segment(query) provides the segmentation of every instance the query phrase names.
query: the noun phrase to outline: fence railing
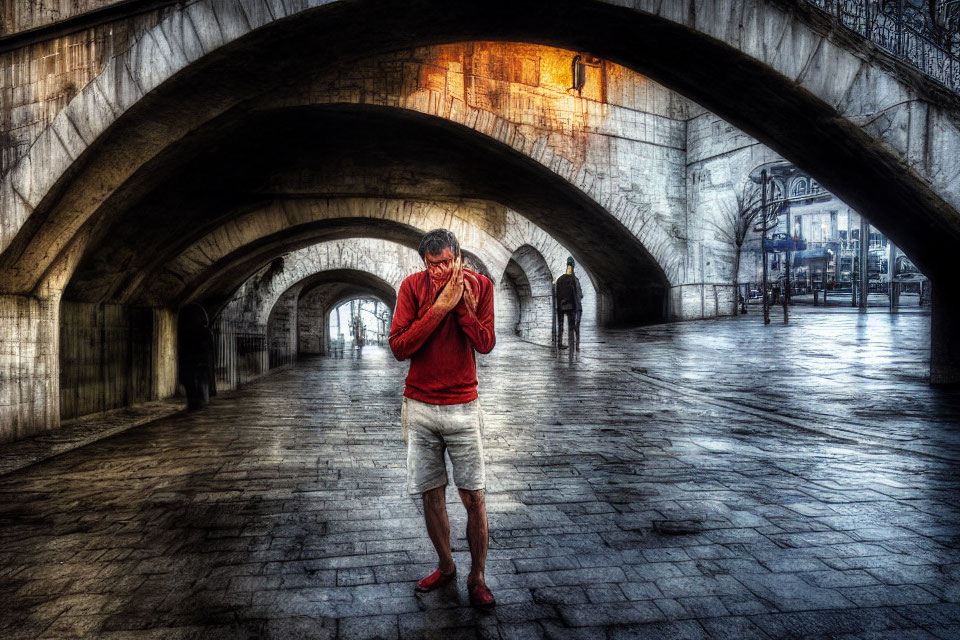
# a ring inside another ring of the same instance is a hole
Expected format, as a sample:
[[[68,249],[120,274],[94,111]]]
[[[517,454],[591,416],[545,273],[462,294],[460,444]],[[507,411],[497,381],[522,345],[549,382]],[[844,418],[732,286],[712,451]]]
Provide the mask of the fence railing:
[[[806,0],[811,4],[832,17],[842,26],[866,38],[891,55],[909,64],[956,93],[960,93],[960,40],[955,33],[960,7],[946,7],[957,3],[945,2],[943,11],[952,11],[950,16],[944,16],[945,22],[940,28],[948,40],[946,44],[939,43],[912,23],[922,22],[918,19],[915,7],[904,0]]]
[[[213,332],[217,348],[216,377],[218,389],[233,389],[263,374],[269,367],[269,358],[265,333],[250,332],[248,327],[236,322],[218,318],[213,324]]]

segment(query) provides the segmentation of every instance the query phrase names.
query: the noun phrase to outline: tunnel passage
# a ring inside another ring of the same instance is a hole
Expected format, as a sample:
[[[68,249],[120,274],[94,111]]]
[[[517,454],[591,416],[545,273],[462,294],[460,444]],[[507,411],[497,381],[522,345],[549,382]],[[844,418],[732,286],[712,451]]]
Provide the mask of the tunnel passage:
[[[706,2],[694,13],[688,5],[671,9],[659,2],[633,10],[600,2],[559,2],[547,13],[535,2],[459,4],[430,15],[431,3],[423,3],[413,12],[405,3],[379,2],[373,15],[355,19],[372,7],[363,2],[335,3],[302,12],[297,19],[269,25],[262,15],[253,34],[243,35],[253,22],[210,44],[219,54],[192,61],[197,43],[180,48],[191,53],[191,62],[166,60],[170,67],[150,73],[140,87],[152,88],[176,71],[176,75],[143,100],[138,92],[108,96],[124,107],[113,111],[124,114],[103,146],[118,143],[146,110],[155,109],[155,123],[169,116],[168,133],[187,130],[199,133],[198,121],[222,115],[224,122],[237,114],[228,110],[253,91],[300,76],[319,61],[342,63],[357,56],[428,42],[457,40],[457,32],[520,41],[550,41],[575,51],[588,50],[637,70],[690,97],[765,142],[799,166],[809,169],[821,182],[860,211],[876,210],[876,224],[909,253],[922,259],[923,244],[949,247],[957,240],[960,223],[955,208],[948,205],[870,136],[875,135],[896,146],[895,128],[865,131],[835,112],[838,88],[831,88],[832,72],[842,68],[844,81],[866,82],[880,71],[870,67],[857,77],[836,45],[816,47],[815,30],[792,14],[781,12],[773,3],[758,5],[768,19],[796,30],[783,28],[785,49],[755,51],[756,40],[704,36],[744,18],[726,4]],[[25,291],[36,281],[32,259],[36,258],[41,275],[59,250],[42,244],[68,241],[71,232],[33,241],[64,183],[46,189],[48,179],[25,191],[27,204],[12,199],[19,231],[4,256],[3,289]],[[159,150],[165,131],[153,136],[130,136],[125,144]],[[104,74],[141,73],[139,64],[111,66]],[[935,251],[920,267],[932,275],[939,271],[928,263],[944,252]],[[903,224],[901,212],[910,209],[921,224]],[[176,36],[158,27],[153,44]],[[87,149],[71,135],[73,158]],[[802,65],[817,56],[839,56],[817,65]],[[29,219],[19,213],[24,205],[36,205]],[[76,111],[85,103],[93,89],[78,96]],[[87,140],[97,139],[105,126],[101,121]],[[184,95],[191,95],[189,110],[180,104]],[[906,149],[916,171],[924,169]],[[319,43],[313,34],[320,32],[330,35]],[[794,72],[802,75],[799,84],[787,76]],[[950,185],[949,171],[937,182]],[[71,198],[83,199],[87,195],[71,191]],[[865,89],[862,98],[868,102],[872,94]],[[99,91],[109,90],[112,85],[101,83]],[[263,83],[250,82],[250,77],[262,77]],[[195,134],[194,143],[209,141]],[[116,82],[114,91],[130,85]],[[54,167],[65,166],[58,156]],[[70,176],[66,170],[52,178]],[[52,220],[49,229],[61,226]]]
[[[504,316],[496,321],[499,327],[526,340],[543,344],[552,344],[553,303],[552,290],[554,278],[543,256],[534,248],[528,245],[523,245],[516,250],[505,268],[501,282],[497,290],[499,303],[498,312]]]
[[[379,301],[392,314],[394,305],[376,296],[369,290],[361,287],[336,283],[318,286],[301,296],[297,306],[298,355],[327,355],[334,341],[341,342],[340,335],[346,336],[346,327],[335,325],[331,319],[336,308],[352,300],[372,298]]]
[[[415,248],[422,230],[384,216],[384,195],[423,198],[424,191],[449,210],[473,212],[467,221],[478,229],[517,236],[508,228],[502,205],[481,199],[491,193],[517,207],[540,211],[541,217],[554,215],[566,205],[556,189],[537,187],[529,167],[519,174],[512,165],[500,167],[495,153],[477,150],[442,131],[434,131],[421,119],[400,118],[397,125],[390,114],[379,126],[365,115],[333,109],[288,111],[289,121],[260,114],[236,135],[211,149],[143,197],[140,204],[113,226],[103,225],[103,239],[84,257],[64,293],[70,304],[119,304],[126,308],[164,309],[198,301],[215,314],[252,270],[281,254],[322,241],[358,236],[387,239]],[[220,368],[231,372],[237,366],[252,371],[294,357],[296,340],[261,335],[257,326],[241,330],[220,324],[220,332],[240,337],[224,339],[225,360]],[[626,283],[643,285],[642,278],[629,280],[611,272],[616,269],[663,278],[657,267],[636,262],[646,255],[624,246],[618,259],[603,261],[611,291]],[[298,217],[297,209],[312,199],[335,204],[351,188],[360,192],[352,219]],[[199,267],[217,247],[192,249],[204,236],[217,235],[228,238],[217,246],[236,247],[206,267]],[[540,333],[539,341],[546,342],[547,313],[540,320],[526,318],[528,334]],[[77,394],[76,366],[67,362],[65,394]],[[484,260],[467,252],[468,265],[491,277]],[[306,192],[282,181],[295,173],[315,191]],[[348,184],[359,175],[376,188],[371,194]],[[644,306],[658,318],[665,308],[662,297]],[[239,377],[223,374],[219,383],[229,389]],[[641,297],[625,292],[607,295],[633,302]],[[305,176],[325,175],[325,181],[314,185]],[[160,359],[146,368],[159,377]],[[252,224],[238,223],[261,212],[266,212]],[[397,216],[409,215],[409,204],[397,208]],[[395,147],[382,148],[381,139],[390,139]],[[262,158],[244,164],[232,158]],[[125,392],[122,398],[150,399]],[[136,367],[125,378],[140,377]],[[590,250],[580,242],[579,252]],[[662,295],[664,286],[653,286]],[[287,142],[299,138],[299,146]]]
[[[219,388],[231,389],[268,371],[272,366],[292,362],[298,356],[298,304],[303,293],[314,287],[332,286],[359,289],[392,304],[403,278],[421,268],[422,263],[416,251],[409,246],[379,239],[365,238],[350,238],[316,244],[285,255],[258,269],[239,285],[233,284],[228,300],[215,313],[215,333],[218,343],[217,379]]]
[[[0,283],[6,310],[22,312],[25,334],[46,336],[40,363],[15,385],[23,392],[13,413],[3,414],[19,425],[35,418],[48,429],[52,412],[40,393],[25,391],[56,387],[59,314],[58,294],[89,238],[108,228],[111,212],[122,212],[169,175],[163,169],[212,142],[246,116],[240,102],[315,67],[318,59],[336,65],[366,54],[417,44],[479,36],[548,42],[593,52],[641,71],[692,98],[773,147],[869,217],[937,282],[934,307],[934,363],[948,355],[938,375],[948,379],[960,372],[956,326],[948,321],[956,301],[950,256],[960,236],[954,166],[941,166],[936,157],[946,157],[957,134],[953,119],[927,101],[931,93],[898,84],[888,94],[904,106],[898,109],[862,86],[882,73],[888,87],[897,82],[880,64],[842,65],[829,56],[844,53],[833,44],[809,35],[799,21],[782,30],[789,46],[754,49],[760,38],[741,38],[742,51],[715,31],[736,24],[735,8],[725,15],[720,9],[737,3],[686,3],[663,17],[653,14],[674,3],[652,3],[646,13],[596,2],[559,2],[546,13],[538,3],[491,3],[446,7],[428,20],[402,3],[378,3],[375,21],[355,20],[369,5],[355,1],[312,10],[225,45],[214,55],[202,58],[195,41],[179,49],[192,52],[182,59],[160,56],[167,67],[147,71],[136,62],[154,58],[142,55],[147,45],[133,47],[110,65],[103,78],[83,90],[71,104],[74,120],[59,119],[30,150],[38,159],[25,158],[4,182],[4,251],[0,259]],[[898,136],[906,119],[944,133],[945,138]],[[211,50],[242,32],[212,30],[196,37],[215,38]],[[869,108],[873,99],[892,112],[878,119]],[[172,31],[141,41],[157,47]],[[179,155],[168,143],[188,137]],[[17,345],[12,357],[16,360],[29,351]],[[95,110],[96,96],[110,106]],[[317,40],[318,31],[332,37]]]
[[[297,283],[285,291],[277,300],[270,311],[267,323],[267,340],[270,368],[295,361],[299,354],[314,353],[326,354],[330,343],[329,312],[344,300],[368,297],[378,299],[392,310],[396,303],[396,290],[393,285],[372,274],[355,270],[341,269],[319,272]]]
[[[379,198],[399,198],[455,204],[462,201],[491,202],[485,215],[470,221],[482,229],[502,229],[502,205],[521,213],[572,250],[591,271],[610,299],[610,320],[656,321],[665,318],[667,281],[662,269],[623,225],[572,186],[517,153],[464,128],[439,119],[395,110],[343,106],[287,109],[255,114],[142,198],[130,212],[103,230],[103,239],[84,257],[65,295],[71,299],[122,299],[126,302],[155,303],[150,297],[165,264],[204,234],[236,217],[281,199],[370,197],[370,220],[363,233],[408,243],[409,237],[378,218]],[[300,233],[304,244],[337,237],[348,230],[332,226],[324,236],[292,223],[287,230],[281,223],[274,241],[284,241],[288,251],[294,235]],[[243,247],[244,254],[262,250],[261,262],[273,248],[271,240],[257,240]],[[143,252],[144,238],[149,238],[160,251]],[[197,284],[210,281],[208,273],[193,276]]]

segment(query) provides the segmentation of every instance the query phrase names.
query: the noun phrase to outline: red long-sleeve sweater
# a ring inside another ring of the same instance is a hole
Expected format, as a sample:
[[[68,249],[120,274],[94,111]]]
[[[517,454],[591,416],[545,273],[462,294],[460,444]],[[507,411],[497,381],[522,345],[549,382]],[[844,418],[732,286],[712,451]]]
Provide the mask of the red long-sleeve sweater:
[[[464,279],[470,282],[477,301],[476,319],[471,315],[462,299],[457,306],[438,321],[431,308],[441,291],[434,286],[426,270],[406,277],[400,286],[389,339],[390,346],[397,360],[411,359],[404,393],[406,397],[427,403],[444,405],[465,403],[478,398],[475,352],[488,353],[495,346],[493,288],[491,281],[483,275],[464,269]]]

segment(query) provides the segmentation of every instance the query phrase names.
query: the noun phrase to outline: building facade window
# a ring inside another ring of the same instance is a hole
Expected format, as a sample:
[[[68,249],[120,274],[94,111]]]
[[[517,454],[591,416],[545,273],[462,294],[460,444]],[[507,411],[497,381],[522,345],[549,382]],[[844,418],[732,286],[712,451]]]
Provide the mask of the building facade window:
[[[809,184],[807,178],[800,177],[795,179],[792,185],[790,193],[791,197],[802,197],[808,195],[809,191]]]

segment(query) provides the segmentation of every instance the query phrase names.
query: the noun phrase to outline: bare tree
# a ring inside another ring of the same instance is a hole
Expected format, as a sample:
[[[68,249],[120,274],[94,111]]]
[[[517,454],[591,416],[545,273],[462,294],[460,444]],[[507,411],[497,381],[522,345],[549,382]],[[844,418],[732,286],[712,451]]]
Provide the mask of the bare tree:
[[[747,179],[739,187],[734,189],[732,197],[724,203],[720,222],[713,223],[719,234],[731,244],[734,250],[732,282],[734,292],[733,301],[733,315],[739,315],[739,272],[742,256],[743,245],[751,232],[759,232],[763,222],[761,218],[762,202],[760,185]],[[776,200],[770,199],[767,203],[766,221],[768,230],[776,225],[783,207],[784,200],[780,198]]]
[[[732,315],[739,315],[739,271],[741,262],[743,246],[751,230],[758,220],[761,208],[760,190],[759,185],[748,180],[741,184],[739,188],[734,189],[732,198],[724,202],[722,215],[720,221],[713,224],[721,236],[733,246],[734,254],[732,280],[734,294],[733,299]]]

